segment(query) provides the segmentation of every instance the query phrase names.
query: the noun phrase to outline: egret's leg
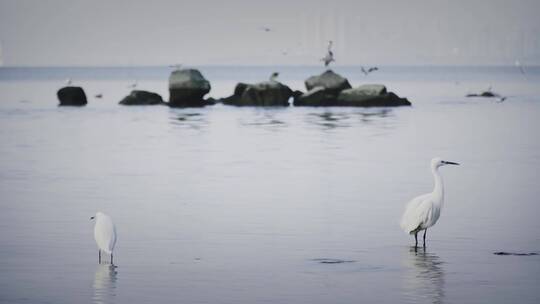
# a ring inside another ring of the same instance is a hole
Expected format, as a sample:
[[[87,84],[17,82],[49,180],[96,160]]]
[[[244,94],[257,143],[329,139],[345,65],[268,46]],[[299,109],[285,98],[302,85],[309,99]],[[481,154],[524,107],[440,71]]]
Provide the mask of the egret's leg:
[[[423,246],[425,249],[426,245],[426,241],[427,227],[424,231],[423,240]]]
[[[111,265],[113,265],[113,255],[111,252]]]
[[[418,243],[417,236],[418,232],[415,232],[415,250],[417,247]]]
[[[101,250],[98,250],[98,263],[101,264]]]

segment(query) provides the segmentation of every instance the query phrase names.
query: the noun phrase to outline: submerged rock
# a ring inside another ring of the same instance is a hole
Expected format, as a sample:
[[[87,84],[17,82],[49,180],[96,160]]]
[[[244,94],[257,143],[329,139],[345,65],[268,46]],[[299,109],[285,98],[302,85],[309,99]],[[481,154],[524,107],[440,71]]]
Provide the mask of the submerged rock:
[[[412,104],[405,98],[401,98],[391,92],[387,92],[385,85],[375,84],[371,84],[369,85],[362,85],[356,88],[344,90],[338,95],[336,102],[336,106],[349,106],[372,107],[406,106],[410,106]]]
[[[294,106],[330,106],[335,102],[337,95],[331,91],[326,90],[323,86],[318,86],[311,89],[311,90],[296,97],[293,102]]]
[[[155,105],[164,104],[162,97],[159,94],[151,92],[139,90],[132,90],[131,93],[120,101],[119,104],[124,105]]]
[[[473,93],[467,94],[466,97],[489,97],[487,98],[494,97],[499,97],[500,95],[496,93],[489,91],[485,91],[479,94],[475,93]]]
[[[331,70],[328,70],[323,73],[319,75],[310,77],[305,81],[306,90],[310,91],[316,87],[322,87],[330,93],[334,93],[336,94],[343,90],[351,88],[351,86],[348,80],[340,75],[335,73]]]
[[[61,88],[57,93],[57,96],[60,102],[58,106],[85,106],[87,103],[87,99],[84,90],[80,87],[70,86]]]
[[[172,72],[169,78],[169,88],[170,96],[168,105],[172,107],[201,107],[211,104],[204,99],[204,96],[210,91],[211,87],[209,82],[197,69],[180,69]]]
[[[322,87],[316,87],[306,93],[303,94],[294,100],[294,106],[339,106],[362,107],[380,107],[403,106],[409,106],[412,104],[405,98],[401,98],[391,92],[387,92],[385,85],[375,84],[366,84],[355,88],[351,88],[340,91],[336,95],[335,91],[330,91]]]
[[[272,80],[253,84],[238,83],[232,95],[221,100],[222,103],[227,105],[242,106],[288,106],[290,98],[296,94],[287,86],[279,82]]]
[[[501,251],[502,252],[495,252],[492,254],[496,255],[500,255],[505,256],[509,255],[516,256],[533,256],[540,255],[536,252],[522,253],[509,252],[505,252]]]

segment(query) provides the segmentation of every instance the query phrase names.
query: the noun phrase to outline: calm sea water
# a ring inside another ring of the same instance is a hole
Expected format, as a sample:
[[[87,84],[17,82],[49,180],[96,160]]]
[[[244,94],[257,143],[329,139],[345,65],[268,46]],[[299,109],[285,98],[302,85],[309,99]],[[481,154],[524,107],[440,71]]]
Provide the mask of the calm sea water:
[[[540,256],[496,256],[495,251],[522,253],[540,252],[540,186],[540,85],[540,69],[529,69],[525,76],[512,68],[385,68],[365,78],[356,67],[338,67],[334,70],[349,78],[353,84],[384,83],[391,90],[410,99],[414,107],[389,109],[331,108],[238,108],[219,105],[202,109],[170,109],[164,106],[122,107],[116,103],[129,92],[127,85],[137,79],[140,89],[155,91],[167,98],[168,70],[164,68],[36,69],[0,69],[0,303],[260,303],[539,303]],[[427,250],[411,251],[412,238],[401,231],[398,223],[405,204],[412,196],[431,191],[433,183],[428,164],[435,155],[463,165],[442,168],[446,189],[446,204],[438,224],[429,231]],[[210,96],[219,97],[230,95],[237,81],[255,82],[266,79],[274,69],[259,67],[212,67],[200,69],[213,84]],[[98,210],[109,213],[117,225],[118,239],[115,260],[117,268],[98,264],[91,217]],[[82,108],[57,108],[56,91],[68,77],[86,89],[90,105]],[[282,67],[280,80],[300,90],[304,79],[323,70],[317,67]],[[509,97],[505,102],[465,98],[464,94],[489,88]],[[91,97],[101,92],[102,100]]]

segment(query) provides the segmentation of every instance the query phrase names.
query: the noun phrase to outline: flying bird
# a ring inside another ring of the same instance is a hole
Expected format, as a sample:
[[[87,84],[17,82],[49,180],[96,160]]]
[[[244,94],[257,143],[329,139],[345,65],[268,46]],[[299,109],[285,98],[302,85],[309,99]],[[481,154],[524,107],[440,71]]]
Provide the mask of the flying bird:
[[[366,76],[370,73],[378,70],[378,67],[371,67],[366,70],[363,66],[361,66],[361,70]]]
[[[136,88],[138,84],[137,80],[135,80],[135,81],[127,86],[128,88],[132,88],[132,89]]]
[[[101,251],[105,252],[106,254],[110,254],[111,264],[113,264],[113,252],[117,238],[116,229],[111,217],[101,212],[97,212],[96,215],[91,217],[90,220],[95,220],[94,233],[94,237],[97,245],[99,249],[98,252],[98,259],[100,265],[101,263]]]
[[[328,46],[327,50],[327,54],[320,60],[324,62],[325,67],[327,67],[331,62],[335,62],[334,55],[331,49],[333,44],[332,40],[331,42],[330,40]]]
[[[174,64],[167,66],[170,68],[174,68],[172,69],[177,70],[181,69],[182,65],[183,64]]]
[[[418,245],[417,235],[418,233],[424,229],[423,242],[424,249],[426,245],[426,239],[427,229],[435,225],[440,216],[444,201],[444,188],[442,178],[439,172],[439,168],[446,165],[460,165],[457,163],[443,160],[439,158],[433,158],[431,161],[431,169],[434,179],[434,190],[430,193],[418,196],[410,201],[407,205],[401,220],[401,227],[407,234],[414,234],[415,238],[415,250]]]

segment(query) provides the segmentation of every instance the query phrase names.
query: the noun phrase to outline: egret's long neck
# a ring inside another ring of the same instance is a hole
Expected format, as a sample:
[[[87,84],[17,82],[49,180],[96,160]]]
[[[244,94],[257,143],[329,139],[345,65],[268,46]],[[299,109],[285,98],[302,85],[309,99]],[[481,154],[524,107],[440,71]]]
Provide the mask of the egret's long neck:
[[[432,169],[432,173],[434,177],[434,187],[433,194],[440,199],[435,201],[443,201],[444,191],[443,183],[442,178],[439,172],[437,167],[433,166]]]

